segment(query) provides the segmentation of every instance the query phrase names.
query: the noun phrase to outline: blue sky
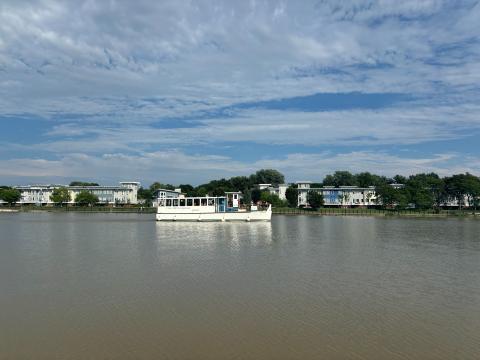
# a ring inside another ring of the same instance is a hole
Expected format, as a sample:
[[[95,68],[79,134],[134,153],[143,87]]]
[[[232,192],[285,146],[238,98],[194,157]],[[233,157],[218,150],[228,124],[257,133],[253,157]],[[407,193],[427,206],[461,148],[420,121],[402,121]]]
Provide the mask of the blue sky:
[[[334,170],[369,171],[389,176],[434,171],[444,175],[468,171],[480,175],[480,148],[477,144],[480,133],[480,1],[394,0],[250,1],[25,1],[3,0],[0,4],[0,184],[67,182],[74,179],[95,180],[105,184],[125,180],[196,184],[216,178],[249,174],[261,168],[276,168],[284,173],[288,181],[303,180],[319,181]]]

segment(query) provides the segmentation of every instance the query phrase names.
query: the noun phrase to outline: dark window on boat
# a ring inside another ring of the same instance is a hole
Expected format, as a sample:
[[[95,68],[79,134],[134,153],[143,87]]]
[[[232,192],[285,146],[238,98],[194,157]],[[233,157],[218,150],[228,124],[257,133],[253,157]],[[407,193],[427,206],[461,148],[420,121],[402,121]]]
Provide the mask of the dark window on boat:
[[[201,199],[201,206],[206,206],[207,204],[207,199]]]
[[[180,206],[185,206],[185,199],[180,199]]]
[[[208,206],[214,206],[214,199],[208,199]]]
[[[194,199],[194,206],[200,206],[200,199]]]
[[[173,199],[173,206],[178,206],[178,199]]]
[[[193,199],[187,199],[187,206],[192,206],[193,202]]]
[[[167,199],[166,202],[166,206],[172,206],[172,199]]]

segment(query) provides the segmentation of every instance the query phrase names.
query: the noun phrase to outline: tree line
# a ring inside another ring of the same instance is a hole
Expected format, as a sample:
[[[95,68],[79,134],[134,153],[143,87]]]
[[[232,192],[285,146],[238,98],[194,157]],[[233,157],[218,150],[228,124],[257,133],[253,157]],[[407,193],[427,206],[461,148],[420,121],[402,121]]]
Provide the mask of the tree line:
[[[266,191],[263,192],[256,188],[256,184],[271,184],[275,186],[285,182],[285,178],[283,174],[276,170],[272,169],[261,169],[253,174],[246,176],[237,176],[227,179],[223,178],[218,180],[213,180],[207,183],[196,186],[189,184],[181,184],[177,186],[155,182],[147,188],[141,187],[138,192],[138,198],[144,200],[146,204],[150,204],[154,197],[156,191],[160,189],[174,190],[178,188],[189,197],[218,196],[223,196],[226,192],[241,191],[243,195],[243,201],[248,204],[253,201],[255,203],[261,200],[279,206],[287,204],[283,202],[277,196]]]

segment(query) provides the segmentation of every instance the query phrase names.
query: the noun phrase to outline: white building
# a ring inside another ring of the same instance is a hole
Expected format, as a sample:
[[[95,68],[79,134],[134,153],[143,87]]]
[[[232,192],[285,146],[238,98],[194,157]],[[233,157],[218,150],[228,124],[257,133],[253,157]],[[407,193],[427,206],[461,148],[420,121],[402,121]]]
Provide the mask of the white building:
[[[176,198],[180,197],[181,193],[181,189],[170,190],[168,189],[157,189],[154,193],[154,199],[152,203],[154,207],[158,206],[161,200],[163,200],[171,198]]]
[[[97,196],[100,203],[107,204],[137,204],[138,200],[137,195],[140,184],[139,182],[120,182],[120,186],[74,186],[52,185],[38,185],[20,186],[14,187],[21,192],[21,198],[18,204],[33,205],[52,205],[53,201],[50,198],[54,189],[62,187],[67,188],[70,194],[70,204],[74,204],[76,196],[82,191],[88,191]]]
[[[321,193],[323,197],[325,206],[330,206],[339,207],[346,206],[350,207],[361,206],[372,206],[377,205],[377,198],[375,190],[375,187],[367,187],[347,186],[335,187],[327,186],[315,188],[311,187],[312,182],[308,181],[300,181],[296,183],[298,195],[298,207],[304,207],[309,205],[307,199],[309,191],[313,191]]]
[[[258,183],[257,188],[262,191],[266,190],[273,194],[277,195],[281,200],[286,200],[286,191],[289,186],[289,184],[279,184],[278,186],[274,186],[271,184],[259,184]]]

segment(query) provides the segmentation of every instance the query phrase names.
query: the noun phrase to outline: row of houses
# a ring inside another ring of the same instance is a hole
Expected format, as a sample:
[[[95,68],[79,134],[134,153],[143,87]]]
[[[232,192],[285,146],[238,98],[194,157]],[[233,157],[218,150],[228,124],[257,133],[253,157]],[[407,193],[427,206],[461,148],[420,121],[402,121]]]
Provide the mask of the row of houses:
[[[331,187],[327,186],[321,187],[312,187],[312,182],[308,181],[299,181],[295,183],[297,191],[297,201],[298,207],[309,207],[307,198],[310,191],[314,191],[322,194],[324,201],[324,206],[331,207],[367,207],[378,206],[377,195],[374,186],[367,187],[349,186]],[[282,200],[286,200],[286,189],[293,184],[283,184],[276,186],[269,184],[259,184],[258,187],[261,190],[265,190],[277,195]],[[459,203],[457,199],[449,199],[441,206],[448,207],[458,207]],[[463,200],[463,205],[468,207],[470,205],[467,196]],[[390,184],[395,188],[402,188],[404,184]]]
[[[18,186],[14,187],[21,192],[21,197],[18,203],[22,205],[35,205],[39,206],[48,205],[53,205],[51,198],[54,189],[63,187],[68,189],[70,196],[69,204],[74,204],[77,195],[82,191],[88,191],[97,196],[100,203],[108,205],[122,204],[138,204],[138,199],[137,194],[140,186],[140,182],[130,181],[125,181],[116,186],[78,186],[56,185],[38,185]]]

